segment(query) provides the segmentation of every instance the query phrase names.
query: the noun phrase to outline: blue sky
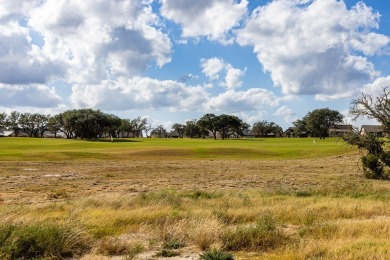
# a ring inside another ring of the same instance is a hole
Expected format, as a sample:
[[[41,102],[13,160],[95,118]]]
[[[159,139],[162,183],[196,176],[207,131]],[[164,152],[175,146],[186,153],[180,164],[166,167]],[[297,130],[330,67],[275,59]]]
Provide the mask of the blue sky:
[[[375,0],[276,0],[272,1],[260,0],[121,0],[18,0],[1,2],[0,11],[0,111],[34,112],[55,114],[68,109],[90,107],[112,113],[124,118],[146,117],[153,126],[162,124],[169,129],[172,124],[198,118],[207,113],[236,115],[251,124],[261,120],[273,121],[285,128],[314,109],[327,107],[338,110],[346,116],[346,121],[357,126],[368,121],[352,122],[347,113],[352,99],[359,97],[362,92],[372,94],[379,93],[382,87],[390,84],[390,2]]]

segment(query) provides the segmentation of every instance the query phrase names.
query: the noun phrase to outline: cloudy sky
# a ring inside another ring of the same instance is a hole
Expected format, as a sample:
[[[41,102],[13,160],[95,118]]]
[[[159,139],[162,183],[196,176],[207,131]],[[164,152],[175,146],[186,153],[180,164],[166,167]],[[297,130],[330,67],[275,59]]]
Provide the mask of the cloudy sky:
[[[361,92],[375,92],[390,84],[390,2],[379,0],[196,0],[0,0],[0,111],[9,112],[13,110],[56,114],[67,109],[91,107],[115,114],[123,118],[148,117],[153,124],[164,124],[168,129],[172,123],[183,123],[187,120],[198,118],[206,113],[233,114],[252,124],[260,120],[274,121],[285,128],[312,109],[328,107],[347,114],[352,99],[358,97]]]

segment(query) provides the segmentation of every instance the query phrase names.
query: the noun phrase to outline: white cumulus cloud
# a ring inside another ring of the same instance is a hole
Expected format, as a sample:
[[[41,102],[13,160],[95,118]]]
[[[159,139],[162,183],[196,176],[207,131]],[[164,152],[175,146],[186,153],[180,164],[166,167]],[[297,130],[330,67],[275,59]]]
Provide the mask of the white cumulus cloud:
[[[202,72],[209,78],[213,80],[215,80],[219,79],[219,74],[223,71],[225,67],[225,63],[224,60],[216,57],[208,59],[202,59],[201,62]]]
[[[134,76],[140,74],[151,64],[162,66],[171,60],[171,43],[169,38],[158,29],[158,16],[152,12],[151,7],[138,1],[125,0],[119,1],[87,0],[83,1],[71,0],[46,0],[38,7],[31,10],[29,14],[28,26],[42,35],[44,41],[43,52],[49,57],[62,60],[70,66],[68,77],[69,83],[89,83],[124,76]]]
[[[55,77],[59,77],[65,73],[66,65],[61,61],[47,57],[39,47],[31,43],[31,38],[28,29],[21,27],[16,21],[10,21],[4,24],[0,24],[0,68],[0,83],[11,84],[21,84],[38,83],[42,84]]]
[[[265,89],[254,88],[244,91],[227,90],[227,91],[215,97],[211,97],[205,109],[213,111],[215,110],[219,111],[223,111],[226,113],[237,113],[243,111],[257,111],[265,107],[277,106],[279,102],[279,98],[269,91]]]
[[[240,87],[242,84],[243,83],[241,79],[244,77],[246,70],[242,70],[232,67],[230,64],[226,66],[226,72],[225,81],[222,85],[228,88],[229,89],[233,89],[237,87]]]
[[[208,101],[208,95],[204,88],[200,86],[190,87],[180,82],[168,80],[161,81],[145,77],[135,77],[130,79],[122,77],[117,80],[103,80],[100,84],[92,85],[74,85],[71,100],[76,107],[93,107],[108,110],[124,110],[147,109],[153,110],[162,109],[168,109],[172,111],[178,111],[201,110],[204,103]]]
[[[43,85],[36,84],[28,85],[15,85],[1,84],[0,82],[0,103],[2,107],[41,107],[52,108],[61,105],[62,101],[60,97],[55,93],[54,89],[49,88]]]
[[[182,0],[162,0],[161,13],[166,18],[172,20],[182,26],[182,37],[195,37],[206,36],[213,40],[219,40],[223,42],[227,41],[226,35],[231,28],[238,26],[242,17],[246,14],[248,2],[247,0],[241,0],[240,2],[233,0],[198,0],[194,1]]]
[[[390,76],[386,76],[388,77],[380,77],[378,78],[373,82],[369,84],[367,84],[362,88],[360,92],[362,93],[371,95],[376,96],[383,94],[383,89],[387,87],[388,88],[390,88]]]
[[[239,44],[253,46],[258,59],[265,71],[269,72],[275,85],[281,86],[283,94],[304,94],[317,95],[316,98],[322,100],[333,99],[351,96],[358,87],[380,75],[365,55],[371,55],[381,51],[389,42],[389,37],[371,32],[377,28],[380,15],[361,2],[348,11],[344,1],[333,0],[311,1],[280,0],[271,2],[264,6],[256,8],[246,22],[245,26],[237,31],[237,40]]]
[[[233,89],[241,86],[243,82],[242,83],[242,78],[244,77],[246,72],[246,68],[242,70],[235,68],[230,64],[225,62],[224,60],[220,58],[215,57],[208,59],[202,59],[201,62],[202,71],[209,79],[214,80],[218,80],[221,76],[224,77],[224,81],[220,82],[220,85],[229,89]]]
[[[281,117],[283,117],[285,122],[288,123],[290,123],[296,120],[297,118],[296,114],[293,109],[289,108],[289,107],[284,105],[284,106],[279,107],[273,114],[273,115]]]

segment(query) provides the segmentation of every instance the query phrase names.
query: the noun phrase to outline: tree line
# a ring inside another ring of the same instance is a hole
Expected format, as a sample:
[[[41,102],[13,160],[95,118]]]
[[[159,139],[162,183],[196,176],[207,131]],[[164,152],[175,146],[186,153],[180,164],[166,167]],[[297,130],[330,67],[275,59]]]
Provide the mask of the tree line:
[[[8,113],[0,113],[0,129],[12,129],[17,137],[22,131],[30,137],[43,137],[45,132],[51,132],[55,138],[58,133],[63,133],[69,139],[96,139],[100,137],[118,137],[122,132],[124,137],[128,137],[131,135],[134,137],[142,137],[142,131],[148,133],[152,127],[148,123],[146,118],[138,117],[134,119],[122,119],[115,115],[102,112],[101,110],[87,109],[78,109],[68,110],[62,113],[55,115],[48,115],[36,113],[22,113],[15,111]]]
[[[0,129],[12,129],[17,137],[22,131],[30,137],[44,137],[45,132],[51,132],[55,138],[59,132],[69,139],[95,139],[107,137],[143,137],[143,132],[148,137],[153,136],[162,138],[169,137],[169,133],[161,124],[153,129],[146,118],[122,119],[115,115],[106,113],[94,109],[89,108],[85,109],[76,109],[68,110],[56,115],[48,115],[36,113],[22,113],[15,111],[8,113],[0,113]],[[177,123],[173,124],[172,129],[178,138],[205,138],[210,136],[215,139],[237,138],[248,134],[255,137],[261,137],[272,136],[279,137],[283,135],[283,130],[279,125],[274,122],[269,122],[265,120],[256,122],[252,126],[245,122],[237,116],[224,114],[218,115],[207,113],[198,119],[188,120],[183,124]],[[327,134],[327,129],[333,124],[342,122],[343,117],[338,111],[327,109],[318,109],[308,113],[305,117],[294,122],[295,128],[297,132],[304,131],[310,132],[312,136],[325,137]]]

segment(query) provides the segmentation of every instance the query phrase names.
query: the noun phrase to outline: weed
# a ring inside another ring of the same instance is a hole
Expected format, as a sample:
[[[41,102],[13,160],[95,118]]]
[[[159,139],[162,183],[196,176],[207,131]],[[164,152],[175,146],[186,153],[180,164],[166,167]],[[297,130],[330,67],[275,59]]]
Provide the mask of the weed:
[[[180,195],[175,191],[169,190],[163,190],[165,191],[158,192],[152,193],[154,192],[146,193],[141,193],[138,198],[141,203],[144,204],[155,204],[168,205],[172,206],[176,208],[180,208],[182,205],[182,199]]]
[[[219,250],[213,249],[214,250],[209,250],[204,252],[200,254],[200,259],[203,260],[234,260],[234,256],[231,253]]]
[[[124,259],[127,260],[131,260],[135,259],[137,255],[145,251],[145,247],[141,244],[139,243],[135,243],[130,246],[127,251]]]

